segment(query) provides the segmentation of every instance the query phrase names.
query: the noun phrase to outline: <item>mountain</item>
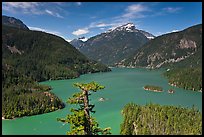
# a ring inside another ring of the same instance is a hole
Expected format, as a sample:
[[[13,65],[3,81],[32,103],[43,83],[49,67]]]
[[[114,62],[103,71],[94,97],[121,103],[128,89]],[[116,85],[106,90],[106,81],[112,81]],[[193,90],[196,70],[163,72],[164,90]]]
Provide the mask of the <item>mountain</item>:
[[[4,16],[3,14],[2,19],[2,24],[5,25],[18,28],[29,30],[29,28],[20,20],[13,17]]]
[[[62,38],[48,33],[38,31],[34,31],[22,28],[15,27],[7,25],[2,25],[2,117],[7,118],[12,118],[38,114],[50,112],[64,107],[63,103],[55,94],[50,91],[51,87],[39,84],[38,82],[49,80],[55,80],[75,78],[80,76],[81,74],[99,72],[110,71],[110,69],[106,66],[89,59],[81,53],[75,48]]]
[[[154,37],[153,35],[147,32],[140,30],[136,29],[133,23],[127,23],[127,24],[120,26],[116,28],[100,34],[90,38],[84,44],[84,46],[80,47],[79,50],[91,59],[93,59],[105,64],[109,65],[113,65],[119,61],[122,60],[132,54],[138,48],[147,42]]]
[[[67,42],[63,39],[57,36],[43,32],[20,29],[15,28],[3,25],[2,30],[2,52],[3,64],[6,64],[17,69],[28,76],[32,76],[33,79],[37,81],[42,81],[52,79],[63,79],[77,77],[81,74],[92,72],[106,71],[109,69],[103,65],[98,63],[95,61],[90,60],[82,54]]]
[[[74,39],[68,43],[70,43],[70,44],[74,46],[74,47],[78,49],[83,46],[84,46],[84,42],[80,39]]]
[[[117,64],[119,65],[133,67],[138,67],[157,68],[171,66],[180,66],[184,67],[189,66],[193,67],[194,66],[201,66],[202,64],[202,25],[200,24],[188,28],[182,31],[166,34],[159,36],[148,42],[137,50],[135,53],[128,58],[124,60],[122,60]]]
[[[152,69],[164,67],[162,68],[168,68],[166,72],[164,72],[164,76],[168,78],[168,83],[172,86],[183,88],[189,90],[198,91],[202,92],[202,23],[188,28],[183,30],[183,31],[171,33],[156,37],[156,38],[148,42],[140,48],[132,55],[128,58],[119,62],[116,66],[129,67],[144,67]]]

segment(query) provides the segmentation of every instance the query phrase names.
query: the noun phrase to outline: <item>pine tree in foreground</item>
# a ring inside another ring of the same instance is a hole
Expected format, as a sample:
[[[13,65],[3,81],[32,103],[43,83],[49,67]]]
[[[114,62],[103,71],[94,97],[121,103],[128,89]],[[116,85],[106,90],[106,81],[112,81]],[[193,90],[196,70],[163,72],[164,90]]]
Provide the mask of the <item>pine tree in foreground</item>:
[[[71,104],[75,104],[79,106],[78,108],[72,108],[69,110],[73,113],[72,114],[68,114],[66,118],[65,119],[59,118],[57,120],[62,122],[71,124],[70,127],[70,131],[66,133],[69,135],[106,135],[111,134],[110,131],[111,128],[107,128],[103,129],[100,128],[99,125],[95,119],[96,118],[91,117],[90,113],[95,113],[95,111],[93,111],[94,105],[89,102],[90,91],[94,92],[98,92],[97,91],[105,88],[106,87],[102,86],[95,82],[91,82],[89,83],[75,83],[74,86],[79,88],[81,91],[77,93],[73,94],[72,98],[69,98],[67,102],[67,103]]]

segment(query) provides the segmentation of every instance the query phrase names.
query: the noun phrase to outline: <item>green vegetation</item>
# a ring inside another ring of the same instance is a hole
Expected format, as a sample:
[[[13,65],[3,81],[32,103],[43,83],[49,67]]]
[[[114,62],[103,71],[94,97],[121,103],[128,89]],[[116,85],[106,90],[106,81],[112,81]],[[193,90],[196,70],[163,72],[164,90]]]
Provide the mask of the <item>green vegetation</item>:
[[[122,63],[121,61],[122,65],[128,66],[141,67],[158,68],[156,66],[160,64],[163,64],[159,67],[168,67],[176,65],[176,66],[183,67],[187,65],[190,66],[197,66],[197,65],[202,63],[202,24],[200,24],[188,28],[182,31],[162,35],[157,37],[152,40],[151,40],[142,46],[133,54],[123,62]],[[174,61],[176,60],[183,57],[183,58],[186,56],[190,56],[189,57],[179,62]]]
[[[105,66],[94,61],[89,60],[82,54],[63,39],[57,36],[42,32],[37,31],[23,30],[10,27],[6,26],[2,26],[2,55],[3,59],[2,63],[5,65],[10,66],[16,69],[27,76],[30,76],[33,80],[38,81],[43,81],[51,79],[60,80],[58,79],[63,79],[76,78],[81,74],[99,72],[110,71],[110,69]],[[10,50],[12,46],[13,50]]]
[[[169,83],[172,85],[189,90],[197,91],[202,90],[202,68],[200,67],[196,67],[198,68],[176,68],[166,72],[163,74],[169,79]]]
[[[2,117],[4,117],[6,119],[10,119],[18,117],[35,115],[38,114],[46,113],[60,109],[64,108],[64,105],[60,99],[52,93],[50,92],[46,92],[42,90],[38,92],[35,92],[27,89],[23,89],[23,87],[14,86],[16,87],[11,87],[8,89],[5,90],[7,91],[3,93],[2,102],[3,102],[2,107]],[[38,87],[41,88],[41,86]]]
[[[111,70],[104,65],[100,64],[95,61],[92,61],[87,58],[63,39],[57,36],[43,32],[17,28],[5,25],[2,25],[2,117],[7,118],[12,118],[16,117],[27,116],[44,113],[56,110],[65,107],[62,101],[52,93],[49,90],[52,88],[41,85],[40,86],[37,82],[48,80],[54,80],[75,78],[80,76],[82,74],[109,71]]]
[[[23,74],[22,74],[13,68],[7,68],[4,66],[2,66],[2,117],[6,118],[7,119],[11,119],[17,117],[28,116],[45,113],[53,111],[64,108],[64,103],[56,96],[52,93],[48,91],[51,90],[51,87],[44,85],[40,85],[36,82],[31,79],[31,77],[28,77]]]
[[[151,85],[145,85],[144,88],[146,90],[156,91],[160,92],[164,89],[162,87]]]
[[[94,92],[98,92],[97,91],[105,88],[106,87],[102,86],[95,82],[91,82],[89,83],[75,83],[74,86],[78,87],[81,91],[78,93],[73,94],[73,97],[68,99],[67,103],[71,104],[75,104],[79,106],[78,108],[72,108],[69,110],[73,113],[72,114],[68,114],[66,118],[64,119],[62,119],[58,118],[57,120],[65,123],[69,123],[71,124],[69,133],[68,131],[67,133],[69,135],[97,135],[101,134],[104,135],[111,134],[110,132],[110,128],[101,129],[95,118],[91,117],[90,113],[95,113],[95,111],[93,111],[93,109],[95,105],[89,103],[89,96],[91,95],[90,91]]]
[[[122,111],[122,114],[124,118],[123,122],[121,126],[120,134],[125,135],[201,135],[202,133],[202,115],[198,110],[193,107],[191,109],[187,108],[178,107],[172,106],[163,106],[155,104],[148,104],[144,106],[140,106],[136,104],[132,103],[126,104]]]
[[[166,34],[159,36],[152,40],[148,42],[140,48],[132,55],[123,62],[120,63],[123,65],[128,66],[141,67],[145,67],[153,69],[163,67],[171,70],[163,74],[169,79],[169,83],[185,89],[193,90],[197,91],[202,89],[202,23],[188,28],[182,31]]]
[[[13,17],[10,17],[2,15],[2,24],[9,26],[18,28],[25,29],[29,30],[29,28],[20,20]]]

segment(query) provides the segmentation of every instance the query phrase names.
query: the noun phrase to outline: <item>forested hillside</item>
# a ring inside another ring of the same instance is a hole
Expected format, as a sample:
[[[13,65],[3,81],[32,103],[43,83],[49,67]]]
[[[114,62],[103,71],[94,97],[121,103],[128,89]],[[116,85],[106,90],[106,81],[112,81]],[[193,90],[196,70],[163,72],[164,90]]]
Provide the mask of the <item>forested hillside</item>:
[[[166,68],[168,71],[164,74],[169,80],[169,84],[186,89],[191,90],[198,91],[202,91],[202,23],[188,28],[182,31],[177,32],[163,35],[159,36],[152,40],[151,40],[136,51],[134,55],[129,58],[125,60],[120,62],[118,65],[133,67],[144,67],[152,69],[161,68]]]
[[[50,87],[39,85],[37,82],[48,80],[54,80],[74,78],[79,77],[81,74],[99,72],[109,71],[111,70],[104,65],[100,64],[95,61],[92,61],[88,59],[82,54],[63,39],[57,36],[43,32],[29,30],[7,25],[2,25],[2,105],[2,117],[7,118],[11,118],[44,113],[56,110],[64,107],[64,103],[60,99],[50,92]]]
[[[174,66],[172,65],[178,64],[183,67],[190,66],[197,66],[197,65],[202,63],[202,24],[200,24],[187,28],[182,31],[166,34],[159,36],[148,42],[139,48],[135,53],[125,60],[122,61],[118,64],[131,67],[144,67],[153,69],[156,68]],[[196,58],[196,60],[194,59],[192,58]]]
[[[123,119],[124,117],[123,122],[121,126],[120,134],[125,135],[201,135],[202,133],[202,114],[195,108],[185,108],[173,106],[163,106],[156,104],[148,104],[144,106],[137,105],[133,103],[128,103],[130,104],[125,105],[122,111]]]

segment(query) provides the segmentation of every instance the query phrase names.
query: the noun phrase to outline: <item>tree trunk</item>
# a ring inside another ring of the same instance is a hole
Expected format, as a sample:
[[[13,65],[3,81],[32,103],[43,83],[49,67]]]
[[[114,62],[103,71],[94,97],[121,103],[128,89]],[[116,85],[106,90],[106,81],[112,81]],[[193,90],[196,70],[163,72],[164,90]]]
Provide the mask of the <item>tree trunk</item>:
[[[85,119],[84,129],[85,135],[92,135],[90,124],[90,119],[89,106],[88,91],[87,90],[83,90],[84,98],[84,105]]]

